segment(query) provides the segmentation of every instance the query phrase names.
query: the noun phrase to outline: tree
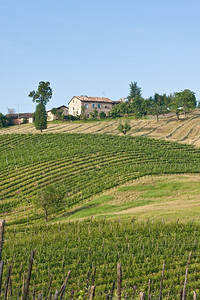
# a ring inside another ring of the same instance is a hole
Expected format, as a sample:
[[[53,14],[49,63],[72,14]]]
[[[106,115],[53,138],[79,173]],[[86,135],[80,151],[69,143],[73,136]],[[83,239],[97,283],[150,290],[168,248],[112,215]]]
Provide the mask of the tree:
[[[35,202],[36,206],[42,209],[44,213],[45,220],[47,223],[49,214],[56,211],[64,206],[64,193],[54,187],[55,186],[49,185],[51,186],[48,186],[42,190],[38,192],[37,197]]]
[[[35,122],[34,120],[35,127],[36,129],[41,131],[42,133],[42,130],[47,128],[47,115],[45,107],[45,105],[41,103],[40,103],[36,106],[36,110],[34,115],[35,117]]]
[[[121,120],[118,127],[118,130],[124,134],[125,136],[127,132],[131,130],[131,128],[130,124],[127,120],[123,123],[125,124],[122,124]]]
[[[56,115],[57,120],[61,121],[62,120],[64,119],[63,111],[65,110],[61,109],[53,108],[52,107],[51,112],[55,117]]]
[[[149,98],[150,103],[149,112],[153,115],[157,117],[157,123],[159,120],[159,116],[160,114],[164,114],[167,110],[167,108],[169,101],[168,96],[167,98],[166,94],[160,95],[157,93],[155,93],[154,96]]]
[[[176,115],[178,120],[179,120],[179,116],[181,112],[184,112],[185,116],[187,115],[185,114],[196,107],[196,99],[195,94],[191,91],[187,89],[183,90],[185,91],[177,92],[175,92],[172,97],[172,99],[170,103],[170,107],[172,111],[174,111]]]
[[[4,115],[1,113],[0,114],[0,128],[6,127],[10,125],[9,119]]]
[[[190,89],[185,89],[185,90],[179,93],[181,98],[182,98],[182,108],[185,115],[186,117],[186,113],[193,109],[195,109],[196,105],[196,100],[195,93],[189,90]]]
[[[40,83],[39,81],[38,90],[36,91],[34,90],[30,92],[28,96],[34,99],[31,100],[34,102],[43,104],[45,107],[46,105],[52,97],[52,90],[50,86],[50,83],[48,82],[41,81]]]
[[[81,112],[80,119],[85,120],[86,120],[86,115],[85,111],[86,109],[85,105],[82,105],[81,110]]]
[[[140,99],[141,97],[141,88],[137,86],[137,82],[132,82],[129,84],[130,90],[128,97],[127,95],[128,102],[132,102],[137,95]]]
[[[106,117],[106,113],[102,111],[102,112],[99,113],[100,120],[101,119],[105,119]]]
[[[47,103],[52,97],[52,90],[50,86],[50,83],[48,82],[40,81],[38,87],[38,89],[39,90],[30,92],[28,96],[32,98],[32,101],[38,103],[37,107],[36,105],[35,118],[35,127],[36,129],[41,131],[42,133],[42,130],[47,128],[47,116],[46,109],[45,107]]]

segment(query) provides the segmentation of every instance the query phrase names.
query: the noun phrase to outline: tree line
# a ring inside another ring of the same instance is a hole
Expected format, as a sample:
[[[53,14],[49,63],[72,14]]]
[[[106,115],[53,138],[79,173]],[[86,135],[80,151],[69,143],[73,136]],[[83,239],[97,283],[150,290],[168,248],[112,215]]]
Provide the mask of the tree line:
[[[147,115],[151,115],[156,116],[158,122],[159,116],[170,112],[174,112],[178,120],[181,113],[187,114],[191,110],[195,109],[197,103],[195,93],[187,89],[180,92],[175,92],[169,95],[156,93],[152,96],[146,99],[142,97],[141,88],[137,86],[137,82],[132,82],[129,84],[130,90],[129,94],[127,97],[125,102],[121,102],[113,107],[109,114],[112,117],[116,117],[133,115],[139,118]]]
[[[197,103],[195,93],[188,89],[186,89],[180,92],[175,92],[169,95],[156,93],[152,96],[146,99],[142,97],[142,92],[140,87],[138,87],[137,82],[131,82],[129,85],[130,90],[126,100],[117,104],[113,107],[109,113],[109,117],[114,118],[132,115],[138,118],[150,115],[156,116],[158,122],[159,120],[159,116],[171,112],[175,113],[178,121],[181,113],[184,113],[185,115],[196,107]],[[38,86],[38,89],[30,92],[28,96],[33,99],[31,100],[37,104],[34,116],[35,118],[35,127],[42,132],[42,130],[47,128],[47,120],[46,105],[52,97],[52,89],[49,82],[41,81]],[[1,113],[0,114],[0,128],[5,127],[12,125],[11,119]],[[92,119],[96,119],[98,118],[103,119],[107,116],[102,111],[99,115],[97,110],[94,110],[94,112],[90,113]],[[59,120],[62,120],[62,112],[52,108],[52,113],[57,116]],[[84,120],[84,110],[79,118]],[[67,117],[70,119],[70,116]]]

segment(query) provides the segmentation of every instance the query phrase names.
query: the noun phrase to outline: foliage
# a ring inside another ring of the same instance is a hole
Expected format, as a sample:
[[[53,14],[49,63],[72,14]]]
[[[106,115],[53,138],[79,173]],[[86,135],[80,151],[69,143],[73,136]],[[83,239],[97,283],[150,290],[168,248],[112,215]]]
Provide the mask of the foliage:
[[[90,115],[92,119],[97,119],[98,116],[98,112],[96,108],[92,111],[94,112],[90,112]]]
[[[34,90],[30,92],[28,96],[32,98],[32,101],[37,103],[42,104],[45,106],[49,101],[52,97],[52,90],[50,86],[50,83],[48,82],[41,81],[40,83],[39,81],[38,90],[36,91]]]
[[[150,114],[155,115],[157,118],[157,122],[159,119],[159,115],[166,113],[168,110],[169,101],[169,97],[166,94],[160,95],[157,93],[155,93],[154,96],[149,98],[149,110]]]
[[[137,82],[131,82],[129,85],[130,89],[129,96],[128,94],[127,98],[129,102],[133,101],[136,97],[141,98],[141,88],[137,86]]]
[[[64,196],[64,193],[60,190],[51,185],[50,185],[45,188],[39,191],[37,195],[36,203],[36,207],[37,206],[43,210],[45,215],[45,219],[46,223],[48,220],[48,216],[51,212],[59,210],[60,207],[61,209],[64,205],[64,199],[63,201]]]
[[[133,285],[136,285],[136,296],[142,290],[148,295],[148,283],[150,278],[151,286],[151,299],[158,299],[159,295],[162,265],[164,261],[166,267],[164,275],[163,288],[163,299],[178,300],[178,294],[184,283],[186,265],[190,251],[193,251],[189,268],[187,283],[188,299],[193,299],[191,291],[199,289],[200,268],[199,264],[200,240],[200,226],[194,222],[187,224],[182,224],[178,221],[173,223],[157,222],[148,220],[140,224],[134,218],[127,220],[120,219],[110,220],[105,219],[99,220],[90,218],[83,221],[77,221],[44,225],[37,223],[33,225],[7,227],[3,253],[3,259],[8,265],[12,265],[14,256],[14,264],[12,270],[13,295],[17,295],[19,290],[20,294],[25,269],[28,264],[31,249],[37,249],[33,266],[30,290],[30,297],[35,286],[37,293],[43,293],[43,297],[46,297],[51,275],[53,279],[51,289],[52,294],[62,285],[69,270],[71,270],[71,277],[67,285],[65,298],[70,300],[72,288],[74,292],[74,299],[78,299],[80,294],[85,290],[85,299],[88,299],[87,291],[93,280],[96,287],[96,299],[105,299],[110,292],[113,282],[116,278],[116,264],[121,261],[122,269],[122,279],[123,298],[127,292],[126,298],[131,300],[133,293]],[[6,282],[6,270],[3,277],[3,282]],[[2,286],[3,292],[6,287]]]
[[[64,110],[62,109],[53,108],[52,107],[51,112],[57,119],[58,120],[60,121],[64,119],[64,115],[63,114]]]
[[[80,120],[80,117],[78,116],[69,115],[65,115],[63,119],[64,120],[72,120],[70,121]]]
[[[102,112],[99,113],[100,120],[101,119],[105,119],[106,117],[106,113],[102,111]]]
[[[85,109],[86,111],[85,105],[82,105],[81,110],[81,112],[80,119],[85,120],[86,120],[86,116]]]
[[[179,93],[176,93],[177,98],[178,97],[181,97],[182,101],[182,108],[185,115],[187,115],[185,114],[196,107],[196,100],[195,93],[189,90],[190,89],[185,89],[185,90]]]
[[[1,172],[0,201],[17,201],[28,207],[27,212],[28,216],[33,220],[43,218],[40,214],[33,214],[33,207],[29,207],[29,201],[34,198],[36,194],[46,186],[54,184],[55,188],[66,192],[65,187],[67,187],[67,207],[71,208],[75,205],[83,203],[95,195],[126,182],[146,175],[163,174],[190,173],[195,173],[200,171],[200,149],[187,145],[140,137],[104,135],[100,134],[96,135],[92,134],[59,134],[58,133],[41,135],[42,134],[9,134],[0,136],[0,164]],[[15,217],[11,222],[15,223],[19,222],[23,223],[27,221],[27,215],[25,218],[20,213],[20,207],[17,208]]]
[[[45,107],[43,103],[39,103],[36,107],[35,116],[35,122],[34,120],[35,127],[36,129],[41,131],[42,133],[42,130],[47,128],[47,115]]]
[[[125,136],[127,132],[131,130],[130,122],[128,122],[127,120],[123,123],[125,124],[122,124],[121,120],[118,127],[118,130],[124,134]]]
[[[9,119],[4,115],[1,113],[0,114],[0,128],[7,127],[10,125]]]
[[[176,115],[178,120],[179,120],[179,116],[181,112],[184,112],[185,116],[187,112],[188,112],[196,107],[196,98],[194,92],[191,91],[187,89],[184,89],[186,90],[180,92],[176,92],[172,95],[171,99],[170,106],[171,111],[175,112]]]

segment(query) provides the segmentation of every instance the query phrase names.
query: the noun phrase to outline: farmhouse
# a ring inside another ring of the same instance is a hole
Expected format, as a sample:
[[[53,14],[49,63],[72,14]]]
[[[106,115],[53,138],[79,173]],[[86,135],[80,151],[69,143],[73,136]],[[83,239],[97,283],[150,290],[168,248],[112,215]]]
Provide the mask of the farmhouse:
[[[103,112],[107,115],[108,115],[108,113],[117,102],[118,104],[118,102],[110,100],[109,98],[99,97],[78,96],[75,96],[70,100],[69,105],[69,114],[75,116],[79,116],[83,113],[85,114],[86,118],[89,118],[91,113],[96,109],[98,113]]]
[[[33,123],[34,121],[34,117],[33,113],[20,113],[16,114],[8,114],[5,116],[13,121],[11,122],[15,125],[19,125],[23,123]]]
[[[69,112],[69,108],[64,105],[60,106],[56,108],[58,111],[62,111],[62,115],[66,116],[66,114],[67,116]],[[51,112],[51,110],[50,110],[48,111],[47,112],[47,120],[50,121],[56,120],[59,118]]]

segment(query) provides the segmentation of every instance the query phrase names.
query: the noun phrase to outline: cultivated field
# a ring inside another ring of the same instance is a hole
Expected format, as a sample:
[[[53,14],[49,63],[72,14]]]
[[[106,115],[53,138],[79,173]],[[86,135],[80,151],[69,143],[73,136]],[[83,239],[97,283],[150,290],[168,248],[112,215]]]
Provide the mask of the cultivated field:
[[[191,144],[200,147],[200,109],[196,109],[196,110],[188,114],[187,116],[181,115],[179,121],[177,121],[176,117],[172,114],[164,116],[161,116],[158,123],[155,118],[142,119],[134,120],[129,120],[132,128],[128,135],[133,136],[144,136],[152,138],[161,139],[183,143]],[[100,121],[84,122],[82,121],[58,123],[49,123],[47,128],[43,133],[91,133],[95,134],[102,133],[108,134],[121,135],[117,129],[120,120],[107,120],[105,121]],[[29,124],[25,125],[15,126],[6,129],[0,130],[0,134],[11,133],[36,133],[39,131],[36,131],[33,124]]]
[[[143,291],[152,299],[159,299],[162,268],[165,261],[165,270],[162,289],[163,299],[180,299],[180,290],[184,284],[186,266],[190,252],[192,252],[187,283],[187,299],[193,299],[193,290],[199,295],[200,275],[199,253],[200,249],[200,189],[199,185],[200,175],[200,150],[198,146],[198,129],[199,115],[197,110],[182,121],[176,121],[173,116],[162,120],[158,123],[154,120],[131,120],[132,126],[130,134],[126,136],[119,136],[117,120],[98,122],[82,122],[50,124],[44,134],[36,133],[31,125],[24,125],[0,131],[0,177],[0,218],[6,220],[6,230],[3,257],[5,264],[0,295],[0,299],[6,299],[4,293],[8,292],[8,299],[20,299],[22,294],[24,278],[31,250],[36,250],[30,285],[30,299],[55,299],[55,291],[60,288],[70,269],[71,275],[66,287],[65,295],[58,299],[91,299],[90,286],[96,286],[95,299],[117,299],[116,284],[112,297],[112,289],[116,276],[116,264],[121,261],[123,274],[122,291],[122,299],[139,299],[139,292]],[[45,223],[42,210],[36,208],[37,192],[52,184],[66,193],[66,206],[51,214],[49,222]],[[11,271],[11,280],[9,279],[7,269]],[[179,143],[164,140],[177,140]],[[149,135],[157,139],[149,139]]]

